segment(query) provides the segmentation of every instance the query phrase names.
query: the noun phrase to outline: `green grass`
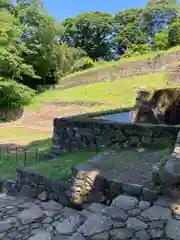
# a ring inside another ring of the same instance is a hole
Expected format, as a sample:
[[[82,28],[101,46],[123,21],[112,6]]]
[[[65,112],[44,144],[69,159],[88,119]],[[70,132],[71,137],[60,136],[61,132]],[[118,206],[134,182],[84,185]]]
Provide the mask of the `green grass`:
[[[48,91],[37,96],[36,97],[31,107],[38,107],[42,102],[47,101],[51,102],[54,101],[69,101],[74,102],[78,101],[91,102],[97,101],[106,103],[104,106],[98,106],[91,109],[92,111],[112,109],[115,108],[130,108],[134,105],[137,92],[140,88],[144,88],[144,89],[152,91],[156,89],[174,87],[174,88],[179,87],[178,85],[173,83],[167,85],[167,77],[166,73],[155,73],[146,75],[138,76],[126,79],[118,80],[111,82],[102,82],[65,89],[64,90],[58,89],[52,91]]]
[[[144,60],[151,59],[160,55],[162,55],[172,53],[176,51],[180,50],[180,46],[176,46],[176,47],[171,48],[165,51],[151,52],[147,54],[135,56],[129,57],[122,57],[120,60],[116,61],[112,61],[108,62],[104,61],[101,61],[94,63],[94,67],[89,69],[73,73],[66,76],[63,80],[64,81],[73,76],[82,75],[80,74],[88,73],[101,69],[109,67],[114,67],[120,64],[132,62]]]
[[[6,128],[0,128],[0,137],[1,135],[0,143],[2,138],[3,140],[4,138],[10,140],[8,141],[13,140],[13,141],[21,138],[28,138],[28,139],[33,141],[35,139],[43,139],[51,136],[52,135],[50,131],[49,132],[38,130],[33,129],[29,129],[14,127],[10,127]],[[2,125],[4,124],[0,124],[0,126]]]
[[[86,162],[90,157],[95,156],[96,153],[92,152],[79,152],[68,154],[61,154],[63,155],[58,157],[53,161],[48,161],[47,157],[44,154],[49,151],[52,143],[52,139],[50,138],[45,140],[35,141],[28,145],[26,150],[16,152],[16,149],[9,152],[5,149],[1,149],[0,154],[0,172],[5,178],[16,179],[16,168],[20,168],[39,173],[40,174],[47,178],[63,180],[67,180],[70,176],[72,167],[79,164]]]

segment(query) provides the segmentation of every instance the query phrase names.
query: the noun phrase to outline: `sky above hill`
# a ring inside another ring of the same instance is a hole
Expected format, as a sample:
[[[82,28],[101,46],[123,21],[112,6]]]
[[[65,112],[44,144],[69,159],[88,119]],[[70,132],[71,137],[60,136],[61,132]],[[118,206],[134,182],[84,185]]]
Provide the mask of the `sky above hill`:
[[[119,11],[128,8],[143,7],[147,2],[147,0],[96,0],[91,0],[87,1],[81,0],[43,0],[49,13],[59,19],[60,21],[68,17],[74,17],[80,13],[90,11],[103,11],[108,12],[112,14],[114,14]]]

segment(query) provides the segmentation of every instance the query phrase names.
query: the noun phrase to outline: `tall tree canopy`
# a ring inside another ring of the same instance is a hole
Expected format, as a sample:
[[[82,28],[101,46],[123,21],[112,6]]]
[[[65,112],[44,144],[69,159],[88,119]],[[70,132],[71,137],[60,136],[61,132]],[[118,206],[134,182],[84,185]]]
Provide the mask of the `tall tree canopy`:
[[[11,87],[14,82],[26,85],[36,90],[40,86],[46,87],[57,83],[61,77],[68,73],[82,69],[93,67],[94,61],[103,60],[111,60],[118,59],[123,55],[142,54],[154,50],[165,50],[169,48],[180,44],[180,8],[177,0],[149,0],[147,4],[142,8],[130,8],[123,11],[119,11],[113,16],[106,12],[99,11],[82,13],[74,18],[69,17],[62,22],[60,22],[48,14],[41,0],[16,0],[15,4],[10,0],[0,0],[0,75],[1,73],[0,83],[4,80],[3,89],[7,88],[7,82],[11,80]]]
[[[70,18],[72,19],[67,19],[62,23],[65,27],[65,38],[68,43],[75,47],[79,47],[83,49],[88,55],[90,57],[94,60],[96,60],[100,58],[107,58],[107,60],[110,53],[110,42],[112,34],[113,24],[112,26],[113,21],[113,17],[109,14],[104,12],[88,12],[78,15],[76,19]]]

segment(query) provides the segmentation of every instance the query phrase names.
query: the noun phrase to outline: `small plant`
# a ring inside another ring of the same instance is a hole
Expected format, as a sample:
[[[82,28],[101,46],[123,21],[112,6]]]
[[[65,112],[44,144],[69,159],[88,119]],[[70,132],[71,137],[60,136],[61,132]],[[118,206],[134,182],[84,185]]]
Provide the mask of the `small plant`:
[[[72,68],[72,72],[83,70],[90,68],[92,68],[94,65],[94,63],[92,59],[88,57],[83,57],[76,61]]]
[[[0,78],[0,109],[7,108],[20,108],[26,105],[30,104],[35,94],[35,91],[24,85],[18,83],[14,81],[5,79],[4,78]]]

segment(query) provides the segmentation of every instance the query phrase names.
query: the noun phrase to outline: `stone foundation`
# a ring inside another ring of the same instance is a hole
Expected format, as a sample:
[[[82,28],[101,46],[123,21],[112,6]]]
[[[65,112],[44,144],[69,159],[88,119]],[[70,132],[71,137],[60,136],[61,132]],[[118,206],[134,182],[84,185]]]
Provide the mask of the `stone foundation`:
[[[54,128],[52,142],[52,153],[57,154],[57,155],[63,152],[71,152],[83,149],[85,150],[96,151],[114,147],[117,148],[140,147],[149,147],[154,141],[158,139],[162,142],[161,139],[168,138],[175,140],[179,129],[179,127],[168,126],[164,125],[140,124],[125,123],[121,123],[99,120],[86,119],[78,118],[56,118],[54,121]]]

